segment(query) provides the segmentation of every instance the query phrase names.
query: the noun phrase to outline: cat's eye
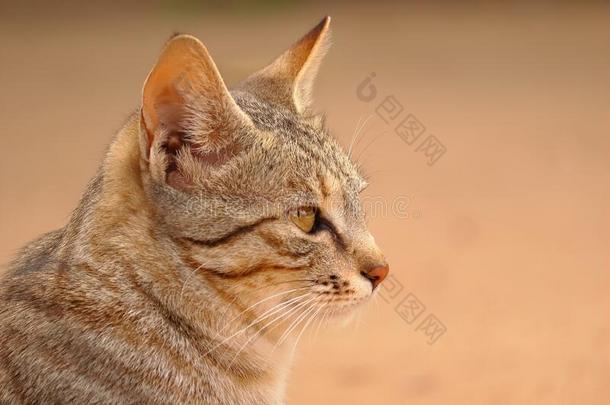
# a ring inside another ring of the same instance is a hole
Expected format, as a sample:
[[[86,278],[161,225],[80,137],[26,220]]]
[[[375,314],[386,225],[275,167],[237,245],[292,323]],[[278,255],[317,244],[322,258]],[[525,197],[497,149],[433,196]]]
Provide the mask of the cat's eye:
[[[303,231],[307,233],[311,232],[315,224],[316,220],[316,216],[317,212],[315,208],[310,206],[306,207],[302,207],[295,210],[290,213],[290,218],[293,223]]]

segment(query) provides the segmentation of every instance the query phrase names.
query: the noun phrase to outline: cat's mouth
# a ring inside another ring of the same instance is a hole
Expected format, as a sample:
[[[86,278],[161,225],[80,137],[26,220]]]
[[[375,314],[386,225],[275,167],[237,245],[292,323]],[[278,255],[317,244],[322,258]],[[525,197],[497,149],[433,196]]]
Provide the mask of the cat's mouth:
[[[340,317],[348,315],[360,308],[367,303],[372,295],[360,297],[352,297],[342,298],[340,297],[335,299],[323,300],[317,304],[322,307],[320,313],[329,318]]]

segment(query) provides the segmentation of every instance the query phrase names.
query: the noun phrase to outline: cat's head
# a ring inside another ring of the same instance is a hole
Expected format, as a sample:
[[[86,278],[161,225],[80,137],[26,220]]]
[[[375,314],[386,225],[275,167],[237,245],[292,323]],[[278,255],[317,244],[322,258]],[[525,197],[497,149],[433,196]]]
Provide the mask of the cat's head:
[[[161,227],[184,248],[185,261],[215,277],[234,293],[258,300],[274,293],[281,302],[324,304],[330,311],[341,312],[365,301],[388,273],[387,263],[367,229],[359,196],[366,184],[348,157],[324,128],[322,120],[311,114],[310,105],[313,80],[329,41],[329,17],[323,21],[267,67],[255,73],[229,91],[204,45],[193,36],[179,35],[170,39],[146,81],[143,92],[140,145],[147,190]]]

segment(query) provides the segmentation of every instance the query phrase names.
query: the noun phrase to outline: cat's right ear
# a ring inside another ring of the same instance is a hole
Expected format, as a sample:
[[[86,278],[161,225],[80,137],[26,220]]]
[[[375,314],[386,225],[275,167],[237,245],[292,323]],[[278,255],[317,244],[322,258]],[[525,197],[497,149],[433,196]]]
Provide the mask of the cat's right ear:
[[[306,114],[311,107],[313,83],[322,60],[330,44],[330,17],[326,16],[317,25],[269,65],[251,75],[237,85],[237,89],[243,89],[270,103],[282,105],[300,114]]]
[[[188,35],[177,35],[167,42],[155,66],[147,77],[143,90],[141,117],[141,125],[144,135],[141,140],[144,158],[149,159],[152,167],[156,156],[157,164],[162,168],[150,168],[159,176],[164,175],[172,185],[180,187],[187,185],[198,174],[189,172],[220,164],[229,158],[236,150],[234,137],[239,128],[251,125],[250,119],[236,104],[229,92],[205,46],[195,37]],[[180,159],[187,157],[191,165],[181,164]]]

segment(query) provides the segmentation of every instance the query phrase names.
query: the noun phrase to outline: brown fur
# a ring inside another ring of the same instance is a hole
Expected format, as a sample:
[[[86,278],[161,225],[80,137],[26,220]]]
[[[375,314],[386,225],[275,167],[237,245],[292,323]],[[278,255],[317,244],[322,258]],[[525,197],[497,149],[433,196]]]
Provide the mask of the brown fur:
[[[144,86],[142,109],[134,113],[113,142],[98,174],[94,177],[68,224],[25,246],[0,283],[0,403],[139,403],[282,404],[286,373],[299,327],[305,327],[316,317],[329,317],[366,301],[372,292],[371,283],[360,274],[364,267],[385,263],[365,225],[357,194],[365,184],[343,152],[309,111],[312,80],[329,37],[327,18],[277,60],[229,93],[205,47],[193,37],[178,34],[169,41]],[[291,222],[291,211],[305,205],[314,205],[329,223],[315,232],[305,233]]]

